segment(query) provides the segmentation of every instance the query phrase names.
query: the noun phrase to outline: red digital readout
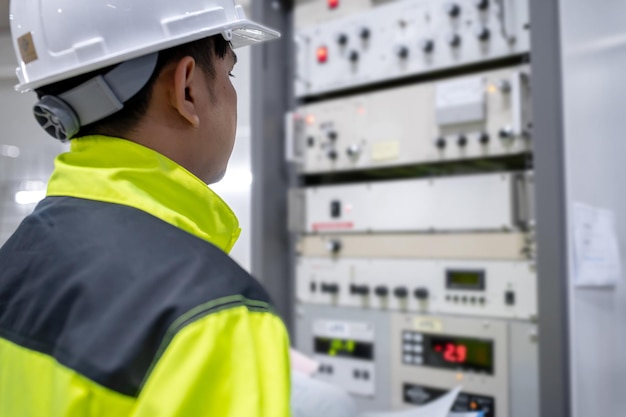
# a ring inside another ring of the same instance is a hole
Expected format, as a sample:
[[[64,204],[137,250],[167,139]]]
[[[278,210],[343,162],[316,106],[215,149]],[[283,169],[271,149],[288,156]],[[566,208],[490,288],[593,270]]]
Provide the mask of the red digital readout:
[[[464,363],[467,359],[467,348],[465,345],[461,344],[445,343],[447,344],[438,344],[433,347],[436,352],[443,352],[443,358],[446,362],[455,363]]]

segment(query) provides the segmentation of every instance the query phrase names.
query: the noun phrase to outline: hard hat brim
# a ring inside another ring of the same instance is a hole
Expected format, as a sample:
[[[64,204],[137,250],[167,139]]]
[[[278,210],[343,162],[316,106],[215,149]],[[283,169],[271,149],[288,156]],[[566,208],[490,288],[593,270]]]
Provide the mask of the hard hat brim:
[[[105,60],[96,60],[92,63],[79,63],[76,68],[67,70],[60,74],[30,82],[24,82],[15,86],[15,90],[19,92],[27,92],[51,84],[68,79],[135,58],[155,52],[216,35],[221,34],[230,41],[234,49],[256,44],[279,38],[280,33],[267,27],[246,19],[242,19],[219,29],[213,28],[196,32],[190,35],[174,38],[158,44],[153,44],[143,48],[138,48],[131,51],[120,53]],[[21,68],[17,67],[16,71],[20,80]]]

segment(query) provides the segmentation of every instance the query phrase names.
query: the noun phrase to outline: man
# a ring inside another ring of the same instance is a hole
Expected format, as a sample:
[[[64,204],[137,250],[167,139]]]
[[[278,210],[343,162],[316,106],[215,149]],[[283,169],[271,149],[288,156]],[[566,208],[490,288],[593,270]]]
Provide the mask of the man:
[[[20,65],[18,91],[36,90],[40,99],[35,108],[35,117],[46,131],[60,140],[71,140],[71,152],[59,156],[44,199],[0,251],[0,416],[94,417],[98,416],[167,417],[280,417],[289,415],[289,377],[288,338],[282,321],[276,316],[262,287],[227,256],[239,233],[238,221],[227,205],[206,186],[222,178],[232,149],[236,126],[236,93],[228,78],[237,60],[232,48],[277,37],[278,33],[246,20],[242,10],[230,0],[124,1],[14,0],[11,5],[11,30]]]

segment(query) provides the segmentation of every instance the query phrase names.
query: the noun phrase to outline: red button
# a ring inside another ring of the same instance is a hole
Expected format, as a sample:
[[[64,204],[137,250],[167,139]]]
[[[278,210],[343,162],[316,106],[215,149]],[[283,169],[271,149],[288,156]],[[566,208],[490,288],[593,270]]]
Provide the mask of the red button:
[[[327,62],[328,58],[328,48],[324,46],[317,48],[317,59],[319,63],[323,63]]]
[[[339,0],[328,0],[328,4],[329,8],[334,9],[338,7],[339,5]]]

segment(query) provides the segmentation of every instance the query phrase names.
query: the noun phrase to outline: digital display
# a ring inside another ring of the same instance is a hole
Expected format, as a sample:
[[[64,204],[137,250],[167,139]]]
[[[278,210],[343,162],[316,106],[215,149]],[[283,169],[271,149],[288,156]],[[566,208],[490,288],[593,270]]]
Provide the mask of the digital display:
[[[485,290],[485,272],[481,270],[480,271],[458,270],[448,270],[446,273],[447,289],[470,290]]]
[[[424,335],[424,345],[425,349],[424,364],[428,366],[461,370],[465,371],[469,370],[493,374],[494,369],[493,362],[493,341],[451,336],[444,336]]]
[[[374,360],[374,347],[372,343],[369,343],[346,339],[316,337],[314,340],[314,349],[315,353],[336,357],[348,357],[357,359]]]

